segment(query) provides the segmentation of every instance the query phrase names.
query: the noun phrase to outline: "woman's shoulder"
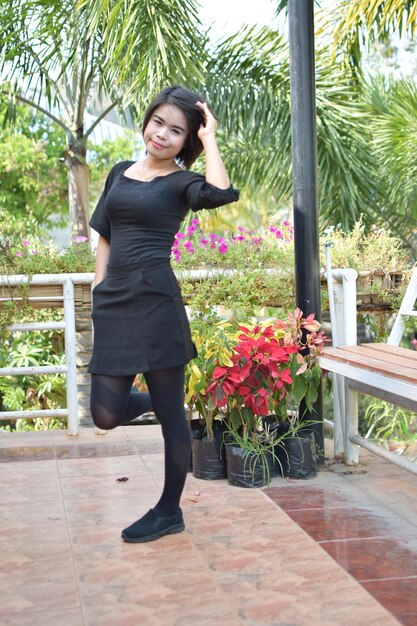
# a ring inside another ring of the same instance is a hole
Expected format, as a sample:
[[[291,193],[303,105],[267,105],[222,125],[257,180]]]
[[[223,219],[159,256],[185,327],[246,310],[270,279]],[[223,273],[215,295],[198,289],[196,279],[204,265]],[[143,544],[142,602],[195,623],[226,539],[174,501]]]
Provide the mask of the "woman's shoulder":
[[[167,182],[173,183],[182,187],[186,186],[193,182],[205,182],[205,176],[199,173],[190,170],[184,169],[179,169],[167,176],[160,178],[165,178]]]
[[[134,164],[136,162],[133,160],[125,160],[114,164],[109,173],[109,175],[113,176],[116,175],[125,170],[130,166]]]

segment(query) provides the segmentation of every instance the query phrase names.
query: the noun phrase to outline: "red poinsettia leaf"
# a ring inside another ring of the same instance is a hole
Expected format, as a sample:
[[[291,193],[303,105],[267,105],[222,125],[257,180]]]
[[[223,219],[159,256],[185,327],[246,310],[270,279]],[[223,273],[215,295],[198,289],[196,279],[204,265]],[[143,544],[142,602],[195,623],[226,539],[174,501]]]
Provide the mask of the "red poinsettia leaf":
[[[222,389],[226,395],[230,395],[234,393],[235,392],[235,388],[233,384],[230,382],[229,381],[225,380],[222,385]]]
[[[293,382],[293,380],[291,376],[291,370],[287,369],[281,371],[280,377],[282,381],[288,384],[292,384]]]
[[[241,385],[238,389],[238,393],[243,397],[247,397],[251,390],[250,387],[249,387],[245,385]]]
[[[238,368],[234,368],[232,372],[231,370],[228,377],[228,380],[234,383],[241,383],[244,379],[244,375],[242,375],[242,370]]]
[[[213,372],[213,377],[214,379],[218,379],[220,378],[228,372],[228,368],[219,366],[216,366]]]

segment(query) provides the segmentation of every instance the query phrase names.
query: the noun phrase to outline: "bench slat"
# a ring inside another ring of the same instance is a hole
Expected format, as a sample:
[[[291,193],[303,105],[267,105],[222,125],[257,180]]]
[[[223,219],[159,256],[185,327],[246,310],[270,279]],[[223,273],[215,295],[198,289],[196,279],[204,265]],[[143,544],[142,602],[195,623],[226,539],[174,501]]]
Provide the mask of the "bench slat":
[[[381,349],[377,348],[375,344],[363,344],[360,346],[354,347],[353,353],[361,354],[368,357],[373,358],[386,362],[391,365],[392,369],[395,369],[397,365],[399,365],[411,369],[417,369],[417,359],[410,358],[410,354],[414,354],[414,352],[403,348],[401,352]],[[345,349],[350,351],[347,346]]]
[[[368,347],[372,347],[372,349],[387,353],[405,357],[406,358],[412,361],[417,361],[417,351],[410,349],[404,348],[399,346],[382,343],[367,343],[361,345]]]
[[[344,363],[346,363],[352,366],[386,375],[392,378],[397,378],[408,382],[417,383],[417,364],[413,367],[406,367],[402,365],[395,364],[389,358],[389,354],[384,354],[382,358],[367,356],[368,351],[362,351],[360,346],[350,346],[348,347],[341,347],[335,348],[331,347],[325,348],[322,353],[324,357]]]

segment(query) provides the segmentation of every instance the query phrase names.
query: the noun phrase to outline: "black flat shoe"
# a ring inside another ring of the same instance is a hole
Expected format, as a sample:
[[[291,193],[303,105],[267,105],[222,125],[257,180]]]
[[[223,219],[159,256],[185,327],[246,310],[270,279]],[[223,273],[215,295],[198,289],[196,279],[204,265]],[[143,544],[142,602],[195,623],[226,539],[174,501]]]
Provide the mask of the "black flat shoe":
[[[127,528],[122,531],[121,536],[124,541],[132,543],[137,543],[155,540],[165,535],[183,532],[185,528],[182,512],[180,508],[175,515],[167,517],[160,517],[154,509],[150,509],[144,516]]]

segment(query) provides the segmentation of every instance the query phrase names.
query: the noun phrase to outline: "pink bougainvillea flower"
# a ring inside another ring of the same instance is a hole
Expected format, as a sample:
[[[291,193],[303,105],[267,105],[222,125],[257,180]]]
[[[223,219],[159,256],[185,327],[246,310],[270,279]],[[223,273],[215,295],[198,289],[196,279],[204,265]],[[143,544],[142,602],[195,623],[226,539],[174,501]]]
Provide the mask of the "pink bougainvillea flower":
[[[15,256],[19,257],[23,256],[23,253],[22,252],[18,252],[14,254],[16,255]]]
[[[220,254],[224,254],[228,252],[228,247],[225,242],[221,242],[219,246],[218,245],[218,250]]]
[[[29,244],[30,246],[30,241],[26,240],[24,240],[23,242],[22,240],[22,245],[28,246]]]
[[[80,236],[75,236],[72,238],[73,242],[79,244],[79,243],[83,243],[88,241],[88,237],[87,237],[83,235],[78,235]]]
[[[175,239],[181,239],[185,238],[185,235],[183,233],[179,232],[177,234],[176,232]]]

